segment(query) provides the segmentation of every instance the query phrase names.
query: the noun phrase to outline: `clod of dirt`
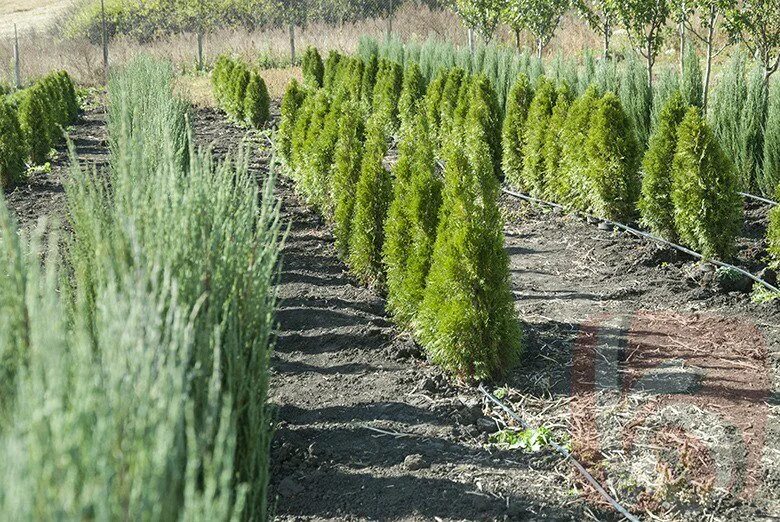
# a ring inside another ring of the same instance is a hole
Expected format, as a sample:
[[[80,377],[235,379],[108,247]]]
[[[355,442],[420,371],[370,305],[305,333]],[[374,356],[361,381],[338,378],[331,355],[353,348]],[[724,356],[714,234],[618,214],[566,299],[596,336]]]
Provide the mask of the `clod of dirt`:
[[[284,497],[288,497],[296,495],[301,493],[305,489],[297,481],[290,477],[285,477],[279,484],[277,490],[279,494]]]
[[[424,377],[418,386],[418,389],[429,392],[429,393],[433,393],[437,391],[438,387],[436,383],[433,379],[429,377]]]
[[[494,433],[498,431],[498,427],[494,421],[488,418],[484,418],[477,419],[476,423],[477,429],[481,432],[487,434]]]
[[[471,425],[476,423],[478,419],[482,418],[483,414],[481,403],[478,399],[466,398],[460,398],[461,402],[463,403],[463,407],[459,411],[459,415],[461,423],[467,425]]]
[[[404,469],[411,471],[426,469],[430,467],[430,463],[420,454],[413,454],[407,456],[404,460],[402,465]]]

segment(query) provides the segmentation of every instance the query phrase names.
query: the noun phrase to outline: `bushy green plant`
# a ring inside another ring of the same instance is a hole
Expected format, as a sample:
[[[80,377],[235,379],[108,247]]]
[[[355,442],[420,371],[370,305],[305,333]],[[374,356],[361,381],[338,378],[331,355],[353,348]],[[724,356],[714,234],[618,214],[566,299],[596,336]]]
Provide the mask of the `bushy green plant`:
[[[25,173],[25,160],[27,153],[24,136],[15,109],[4,98],[0,96],[0,188],[7,188],[22,179]]]
[[[558,173],[549,180],[548,193],[557,201],[563,204],[567,204],[579,210],[585,210],[587,206],[588,190],[586,181],[587,177],[588,160],[585,151],[585,145],[587,141],[593,115],[600,99],[599,88],[595,85],[591,85],[582,96],[575,100],[569,110],[568,115],[561,134],[562,138],[562,146]]]
[[[397,62],[383,61],[378,71],[373,96],[373,112],[378,115],[378,120],[382,121],[388,126],[387,133],[392,135],[399,128],[399,110],[398,105],[401,92],[403,77],[403,69]]]
[[[703,119],[699,109],[692,106],[687,112],[678,129],[679,139],[672,169],[672,199],[675,209],[675,228],[683,243],[709,257],[727,258],[733,251],[735,238],[741,228],[742,214],[742,200],[738,193],[739,184],[733,165],[723,152],[712,131]]]
[[[339,127],[339,137],[335,149],[333,170],[331,176],[331,198],[335,203],[334,216],[334,232],[337,249],[344,260],[348,258],[357,186],[360,178],[365,130],[364,116],[360,104],[356,101],[346,102],[342,109],[343,114]]]
[[[551,200],[556,198],[557,185],[554,179],[559,176],[561,153],[563,142],[562,137],[572,100],[572,94],[565,84],[558,89],[556,100],[544,139],[544,145],[542,151],[544,174],[545,181],[543,195]]]
[[[759,179],[759,187],[763,194],[771,195],[776,194],[777,188],[780,183],[780,84],[775,82],[770,91],[770,100],[768,104],[768,112],[764,143],[764,152],[762,174]]]
[[[653,101],[651,115],[651,128],[650,126],[651,138],[657,131],[660,123],[662,111],[671,97],[677,93],[681,93],[680,81],[680,77],[676,68],[672,66],[667,66],[660,70],[658,76],[653,83]]]
[[[495,378],[506,372],[518,358],[521,348],[521,334],[514,307],[514,300],[509,283],[508,257],[504,249],[503,227],[497,202],[498,181],[494,174],[487,139],[479,122],[484,116],[475,113],[485,107],[476,108],[469,115],[465,127],[465,149],[454,140],[447,141],[445,153],[445,180],[438,232],[423,300],[417,318],[418,337],[433,361],[451,372],[469,379]]]
[[[619,93],[621,104],[630,121],[633,132],[642,150],[646,148],[649,140],[651,119],[652,99],[652,93],[648,83],[646,67],[639,60],[634,53],[630,53],[624,69],[620,84]]]
[[[67,108],[67,122],[70,123],[74,122],[77,118],[80,110],[78,98],[74,84],[71,78],[67,72],[63,70],[57,73],[57,77],[64,94],[65,101]]]
[[[19,122],[26,141],[32,164],[42,164],[47,161],[52,144],[50,140],[51,134],[50,129],[52,125],[47,112],[47,103],[46,94],[40,86],[36,85],[26,90],[21,99],[18,110]]]
[[[590,204],[589,208],[598,215],[610,219],[624,222],[630,220],[634,215],[640,190],[638,145],[633,132],[633,127],[617,96],[608,92],[599,102],[592,118],[585,149],[588,164],[586,176]]]
[[[465,71],[458,67],[454,67],[448,73],[447,78],[443,88],[441,98],[439,102],[439,146],[441,147],[448,138],[454,126],[455,114],[457,107],[462,83],[467,80]]]
[[[318,130],[310,125],[313,119],[316,102],[316,91],[304,96],[300,107],[296,113],[296,117],[292,131],[292,137],[290,147],[290,158],[288,162],[288,173],[294,179],[298,180],[298,169],[302,166],[306,156],[306,152],[307,136],[309,132]]]
[[[306,96],[305,91],[303,91],[296,80],[292,79],[288,85],[282,100],[280,122],[275,142],[278,153],[281,159],[288,164],[291,160],[293,134],[296,124],[298,112]]]
[[[479,125],[488,145],[495,177],[500,179],[502,157],[501,152],[501,113],[495,93],[486,77],[480,74],[473,77],[468,81],[466,90],[463,97],[464,101],[466,116],[457,118],[458,130],[470,113],[475,120],[470,123],[474,125]]]
[[[416,63],[412,62],[404,71],[401,93],[398,102],[399,122],[402,129],[406,126],[411,124],[424,99],[426,88],[426,84],[419,67]]]
[[[332,119],[332,99],[326,91],[321,89],[311,94],[312,102],[311,115],[305,133],[305,138],[300,147],[299,160],[294,165],[297,170],[297,188],[306,198],[309,203],[316,205],[325,205],[324,199],[327,183],[323,169],[327,162],[326,156],[332,151],[321,149],[322,142],[334,140],[332,127],[326,130],[326,123]]]
[[[230,114],[240,121],[244,121],[244,104],[247,89],[250,79],[250,73],[247,66],[243,62],[238,62],[231,72],[231,77],[229,89],[228,102],[226,108],[229,114]]]
[[[265,83],[262,77],[256,72],[252,72],[247,86],[244,104],[244,114],[247,121],[253,128],[260,129],[269,120],[270,114],[270,97]]]
[[[302,60],[302,69],[304,84],[313,88],[321,88],[323,85],[324,65],[320,54],[316,47],[309,46],[304,53]]]
[[[692,43],[688,42],[685,47],[682,63],[682,74],[680,80],[680,91],[686,104],[699,107],[703,107],[703,75],[700,61],[696,49]]]
[[[326,58],[323,70],[322,79],[322,86],[326,89],[333,89],[335,81],[338,76],[342,60],[348,60],[349,58],[342,56],[338,51],[331,50]],[[306,82],[306,74],[304,71],[304,79]]]
[[[362,77],[361,94],[363,102],[367,107],[371,107],[373,100],[373,95],[376,82],[379,65],[378,55],[372,54],[366,62]]]
[[[392,180],[389,172],[382,166],[387,149],[387,122],[375,113],[368,122],[365,147],[361,164],[360,176],[356,189],[356,196],[353,220],[351,226],[349,264],[354,274],[362,283],[380,288],[384,283],[384,269],[382,261],[382,252],[384,241],[384,224],[392,194]]]
[[[661,113],[657,130],[650,139],[649,147],[644,156],[642,165],[644,174],[642,181],[641,196],[638,205],[643,225],[647,227],[654,233],[669,240],[676,240],[676,234],[674,226],[674,207],[671,196],[672,188],[672,165],[677,147],[678,136],[677,130],[687,111],[687,106],[681,93],[676,92],[667,102]]]
[[[441,100],[448,75],[446,70],[440,70],[428,86],[425,98],[425,112],[429,127],[429,136],[435,145],[440,144],[440,137],[439,132],[441,120]]]
[[[511,183],[517,184],[521,177],[523,166],[523,151],[525,144],[526,121],[533,94],[528,77],[524,74],[519,74],[507,98],[506,113],[503,125],[502,134],[503,164],[502,162],[504,176]]]
[[[545,190],[546,179],[545,175],[543,151],[547,129],[556,101],[556,92],[554,84],[542,76],[537,83],[535,94],[530,106],[526,125],[525,142],[523,153],[523,170],[520,179],[510,181],[522,190],[530,192],[535,195],[541,195]]]

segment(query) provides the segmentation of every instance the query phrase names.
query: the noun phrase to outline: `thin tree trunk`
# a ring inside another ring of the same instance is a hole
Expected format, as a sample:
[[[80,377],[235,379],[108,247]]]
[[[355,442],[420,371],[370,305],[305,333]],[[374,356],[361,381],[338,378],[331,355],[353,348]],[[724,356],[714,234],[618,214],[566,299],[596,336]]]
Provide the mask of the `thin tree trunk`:
[[[604,36],[603,45],[604,43],[603,52],[603,56],[604,60],[609,60],[610,56],[610,42],[611,24],[609,20],[606,20],[604,28]]]
[[[706,55],[705,73],[703,95],[703,110],[706,115],[707,112],[708,102],[712,65],[713,36],[714,32],[713,22],[711,23],[708,32]]]
[[[475,52],[475,45],[474,32],[472,28],[468,28],[468,40],[469,50],[472,57],[474,56]]]
[[[203,42],[203,31],[199,27],[197,34],[198,70],[201,71],[204,69]]]
[[[542,59],[542,55],[543,49],[544,48],[542,38],[537,38],[537,57],[540,61]]]
[[[650,91],[652,97],[653,90],[653,74],[654,58],[652,52],[652,48],[651,43],[649,40],[647,43],[647,53],[646,58],[647,62],[648,84]]]
[[[390,9],[388,14],[387,27],[387,39],[389,42],[392,36],[393,27],[394,5],[394,0],[390,0]]]
[[[516,29],[518,28],[514,29],[515,37],[515,41],[517,49],[519,50],[521,46],[520,35],[520,29]]]
[[[295,29],[294,24],[290,24],[289,27],[290,52],[291,60],[291,65],[294,66],[296,62],[295,36]]]

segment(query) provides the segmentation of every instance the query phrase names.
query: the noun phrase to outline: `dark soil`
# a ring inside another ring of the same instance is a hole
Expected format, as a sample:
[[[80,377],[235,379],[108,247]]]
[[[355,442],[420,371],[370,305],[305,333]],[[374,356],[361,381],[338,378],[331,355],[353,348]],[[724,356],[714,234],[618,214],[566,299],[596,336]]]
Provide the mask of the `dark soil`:
[[[531,425],[547,427],[563,444],[568,444],[620,500],[639,512],[647,509],[666,518],[753,520],[780,515],[780,428],[778,424],[778,327],[780,319],[777,302],[753,303],[750,294],[682,255],[621,233],[609,232],[575,218],[504,198],[507,240],[518,312],[525,324],[526,348],[522,364],[503,382],[502,395]],[[289,180],[277,180],[283,215],[290,225],[280,285],[279,333],[274,357],[271,400],[278,408],[278,426],[272,450],[272,504],[280,520],[339,519],[448,520],[617,520],[557,455],[549,451],[507,450],[489,442],[491,433],[506,426],[507,418],[486,404],[475,389],[451,381],[429,364],[411,339],[389,324],[382,297],[356,283],[336,256],[330,228],[296,196]],[[68,160],[60,150],[50,175],[39,174],[7,195],[13,211],[27,227],[40,216],[65,214],[61,181]],[[216,110],[196,109],[192,119],[198,144],[211,146],[218,157],[237,147],[247,134]],[[750,205],[739,261],[754,270],[763,266],[766,208]],[[81,152],[94,161],[106,161],[105,136],[101,113],[93,112],[71,131]],[[252,133],[250,167],[262,178],[269,162],[268,139],[263,133]]]

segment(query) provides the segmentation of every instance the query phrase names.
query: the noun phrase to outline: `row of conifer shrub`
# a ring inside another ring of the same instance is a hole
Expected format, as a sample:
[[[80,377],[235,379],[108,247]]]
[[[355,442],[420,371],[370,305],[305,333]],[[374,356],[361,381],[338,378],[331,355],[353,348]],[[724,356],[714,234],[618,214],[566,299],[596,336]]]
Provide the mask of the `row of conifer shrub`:
[[[236,120],[257,129],[261,129],[270,118],[270,97],[265,82],[258,69],[251,67],[241,60],[222,55],[216,61],[212,75],[213,92],[218,103],[223,110]]]
[[[404,69],[397,63],[371,55],[365,60],[332,52],[324,62],[311,49],[304,60],[304,85],[292,81],[282,101],[282,117],[276,141],[277,153],[301,194],[333,224],[337,249],[359,281],[387,292],[389,308],[397,323],[415,334],[433,361],[460,376],[479,379],[497,376],[506,371],[520,354],[522,339],[509,282],[508,258],[503,248],[503,227],[497,201],[499,191],[500,111],[491,84],[483,76],[469,76],[459,69],[444,72],[429,86],[416,63]],[[396,162],[388,161],[388,152],[397,139]]]
[[[628,117],[618,97],[609,91],[602,93],[594,84],[576,99],[566,83],[556,84],[541,76],[533,89],[526,75],[520,75],[510,92],[502,133],[504,171],[510,184],[535,196],[558,202],[568,207],[612,220],[630,222],[641,215],[641,222],[653,232],[673,241],[679,241],[707,256],[728,257],[732,252],[735,238],[739,231],[742,211],[738,177],[733,165],[726,156],[698,107],[688,105],[679,91],[670,95],[644,155]]]
[[[12,94],[0,97],[0,185],[7,187],[21,180],[26,172],[27,165],[40,165],[46,162],[53,146],[63,135],[63,129],[75,121],[79,112],[79,104],[74,84],[66,71],[59,71],[42,78],[29,87]]]

